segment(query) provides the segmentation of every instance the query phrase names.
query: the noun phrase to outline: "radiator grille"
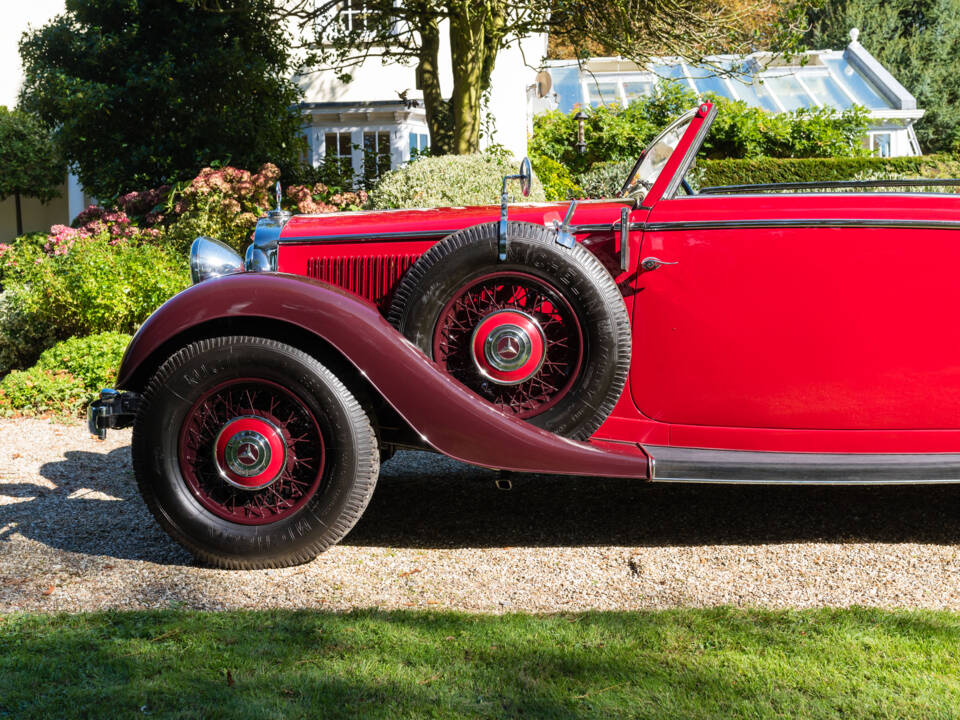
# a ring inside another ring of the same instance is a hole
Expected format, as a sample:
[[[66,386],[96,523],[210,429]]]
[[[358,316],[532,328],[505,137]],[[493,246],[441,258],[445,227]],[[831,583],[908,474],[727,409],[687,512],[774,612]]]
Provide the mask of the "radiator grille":
[[[313,258],[307,259],[307,276],[334,284],[369,300],[386,310],[392,297],[394,289],[400,279],[419,257],[419,254],[398,254],[400,255],[343,256]]]

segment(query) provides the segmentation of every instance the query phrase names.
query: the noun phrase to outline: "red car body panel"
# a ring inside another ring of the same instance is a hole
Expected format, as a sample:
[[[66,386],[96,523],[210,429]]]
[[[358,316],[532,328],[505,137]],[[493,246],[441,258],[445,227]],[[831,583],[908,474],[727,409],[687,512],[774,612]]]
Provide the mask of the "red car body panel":
[[[382,396],[432,448],[455,459],[482,466],[512,471],[641,478],[647,477],[648,458],[636,444],[586,443],[570,441],[503,414],[455,381],[388,324],[373,305],[339,288],[298,276],[267,273],[244,273],[193,286],[171,299],[142,326],[127,349],[118,378],[118,387],[142,390],[146,375],[138,369],[155,367],[167,356],[171,342],[195,328],[224,319],[256,318],[294,324],[328,342],[359,369]]]
[[[960,196],[921,194],[672,195],[712,119],[709,104],[701,108],[641,204],[630,203],[630,253],[627,271],[620,271],[618,222],[626,200],[580,202],[572,218],[576,237],[604,263],[620,287],[632,322],[633,356],[628,385],[608,419],[588,444],[570,443],[508,418],[494,419],[492,408],[445,376],[384,321],[396,283],[423,252],[451,232],[500,217],[495,206],[294,216],[280,234],[278,274],[226,278],[197,286],[167,304],[139,333],[123,366],[127,377],[170,335],[186,324],[250,312],[303,326],[329,340],[370,377],[392,405],[441,452],[486,466],[581,474],[646,476],[638,467],[647,460],[638,446],[800,453],[955,453],[960,451],[960,327],[952,318],[960,303]],[[567,202],[511,206],[509,218],[551,226],[567,212]],[[643,272],[640,260],[651,256],[678,264]],[[307,277],[315,282],[287,278],[282,273]],[[334,292],[325,282],[350,292]]]

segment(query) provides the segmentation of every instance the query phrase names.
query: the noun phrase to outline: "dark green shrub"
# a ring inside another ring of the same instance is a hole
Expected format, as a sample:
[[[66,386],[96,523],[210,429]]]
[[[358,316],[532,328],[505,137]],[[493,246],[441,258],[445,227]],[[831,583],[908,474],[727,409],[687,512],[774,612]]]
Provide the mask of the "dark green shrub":
[[[13,413],[32,414],[47,412],[62,414],[75,414],[83,409],[91,397],[101,388],[114,384],[121,359],[131,338],[128,334],[109,332],[85,337],[74,337],[60,343],[42,353],[36,364],[28,370],[10,372],[0,382],[0,414],[8,415]]]
[[[105,236],[77,242],[66,254],[40,257],[7,270],[3,292],[0,296],[0,376],[9,370],[30,366],[43,350],[66,338],[107,331],[132,332],[157,306],[190,283],[187,258],[154,245],[125,243],[111,245]]]

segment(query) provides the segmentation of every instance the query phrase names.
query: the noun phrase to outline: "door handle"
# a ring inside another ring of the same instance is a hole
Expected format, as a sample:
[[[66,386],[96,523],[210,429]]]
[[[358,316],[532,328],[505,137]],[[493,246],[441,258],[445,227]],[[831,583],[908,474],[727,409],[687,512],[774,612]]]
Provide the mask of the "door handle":
[[[672,262],[664,261],[652,256],[650,256],[642,259],[640,265],[643,271],[652,271],[657,269],[663,265],[675,265],[679,263],[676,261]]]

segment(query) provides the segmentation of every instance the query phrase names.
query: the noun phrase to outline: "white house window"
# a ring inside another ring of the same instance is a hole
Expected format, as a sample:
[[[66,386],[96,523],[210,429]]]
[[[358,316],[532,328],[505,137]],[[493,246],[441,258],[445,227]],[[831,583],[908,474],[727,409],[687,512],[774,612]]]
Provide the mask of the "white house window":
[[[429,148],[429,139],[427,133],[418,133],[410,131],[409,135],[410,145],[410,159],[412,160],[422,152]]]
[[[370,14],[366,7],[364,0],[344,0],[339,11],[338,18],[340,22],[348,32],[360,31],[364,31],[368,29],[368,21]]]
[[[337,165],[342,176],[348,178],[352,177],[352,156],[351,133],[348,131],[334,131],[324,133],[325,154],[327,161]]]
[[[881,157],[890,157],[892,153],[892,134],[888,133],[874,133],[870,135],[870,149],[873,150],[874,154]]]
[[[391,167],[390,131],[363,131],[363,177],[368,180],[373,180],[392,168]]]

